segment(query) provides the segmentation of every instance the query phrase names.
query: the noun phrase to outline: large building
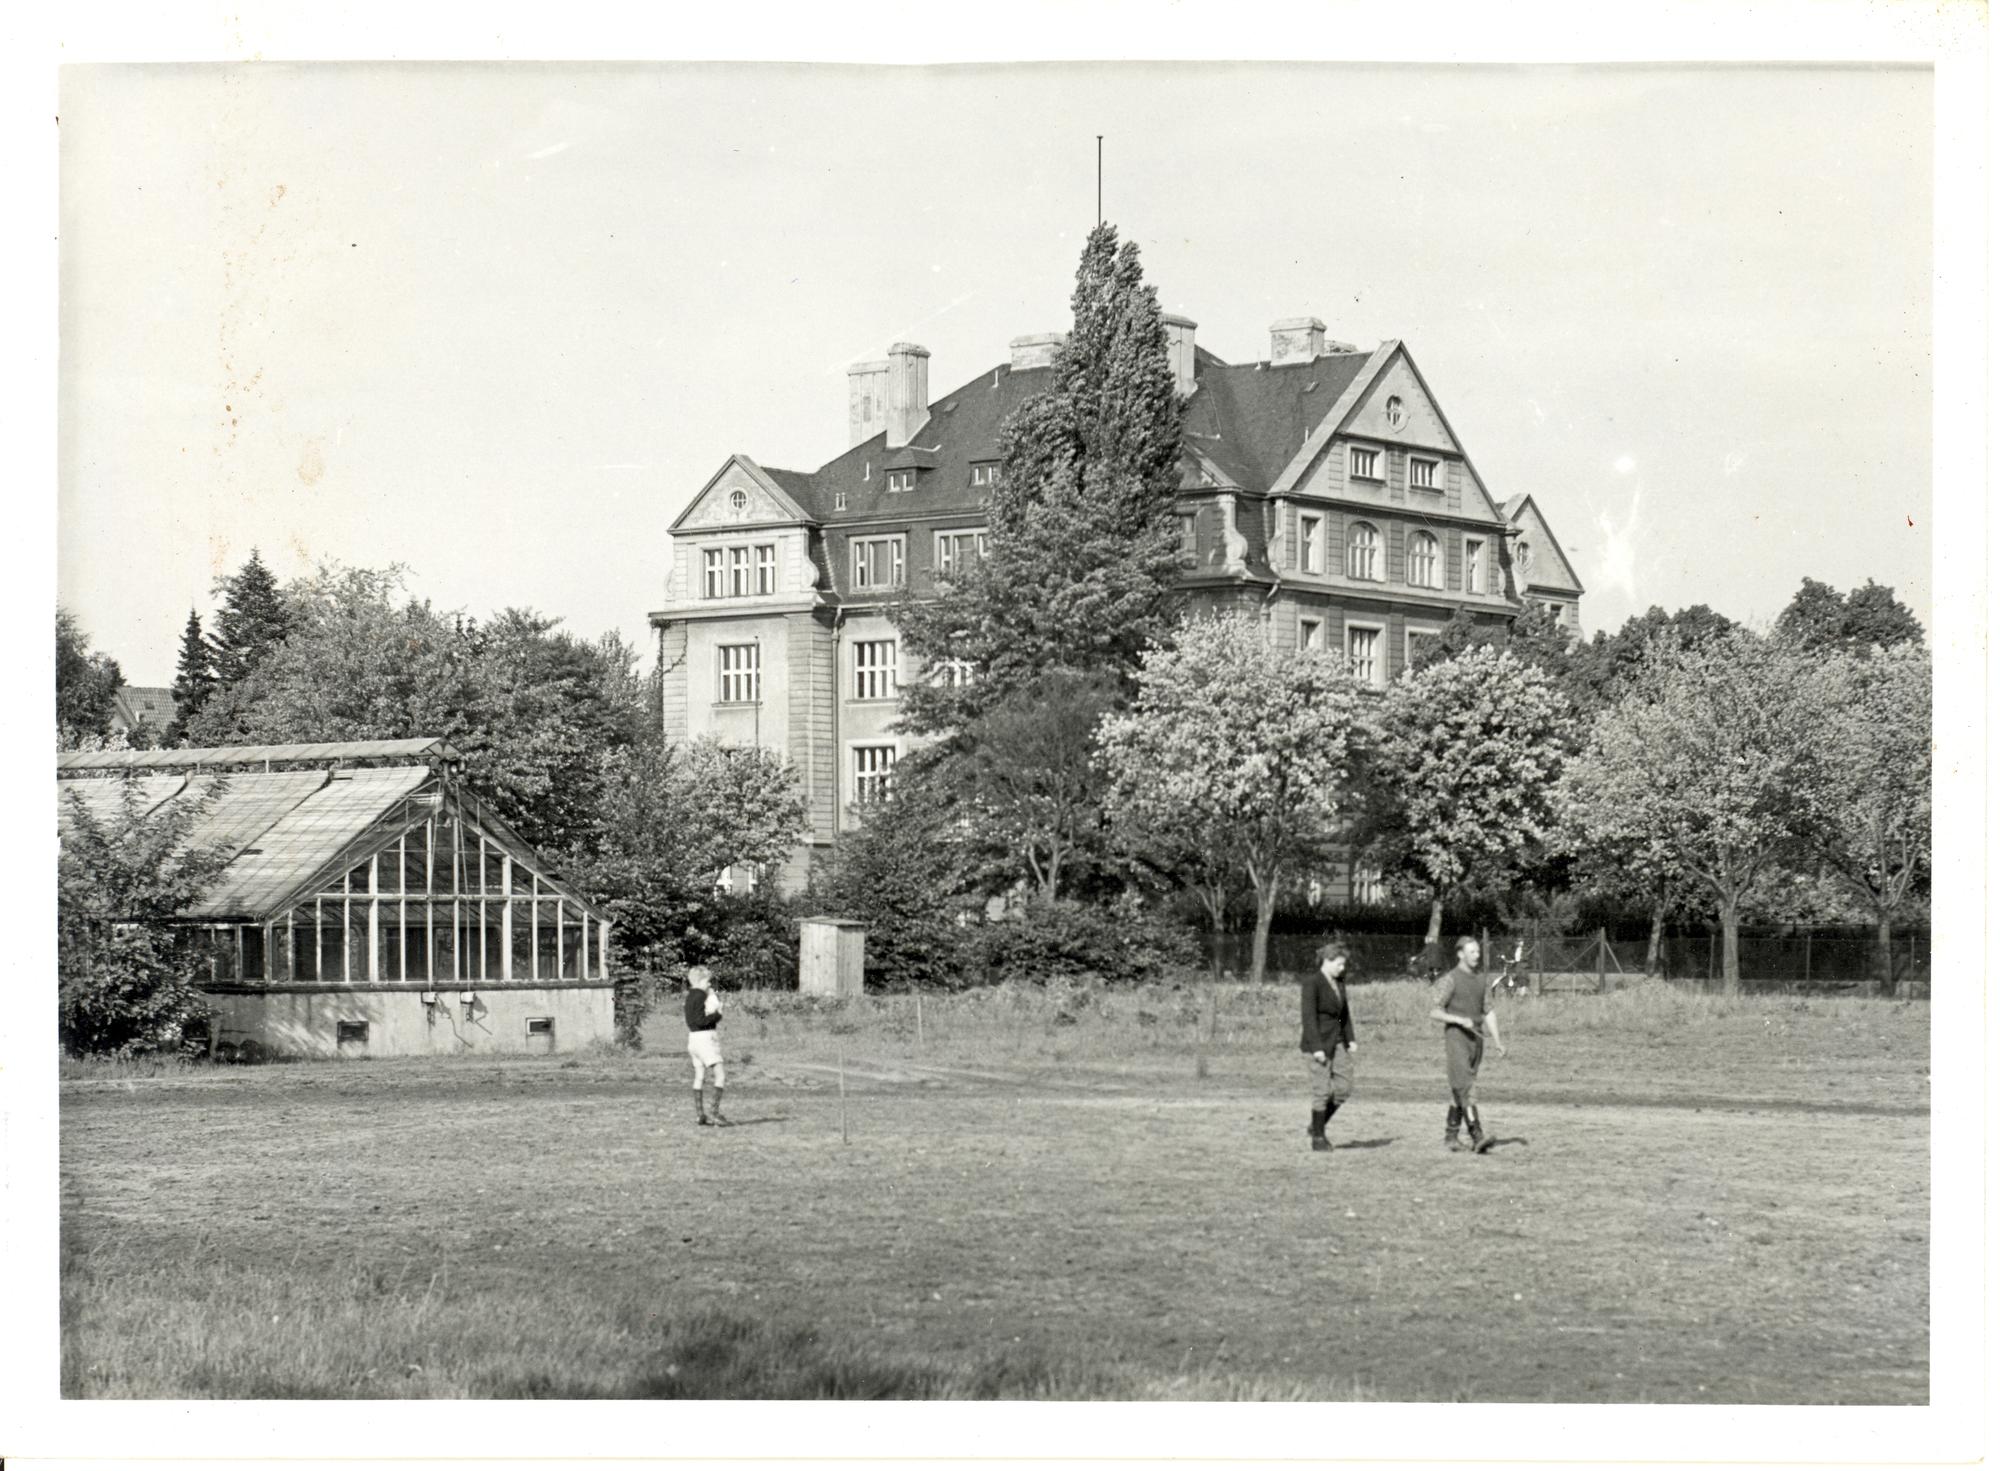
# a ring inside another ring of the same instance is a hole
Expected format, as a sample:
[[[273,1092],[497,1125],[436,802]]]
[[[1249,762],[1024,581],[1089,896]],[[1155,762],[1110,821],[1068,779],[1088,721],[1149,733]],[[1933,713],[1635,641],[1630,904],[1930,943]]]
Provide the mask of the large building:
[[[208,802],[188,836],[189,846],[219,850],[228,861],[219,878],[178,921],[203,933],[210,959],[200,988],[217,1019],[217,1051],[249,1055],[344,1056],[568,1051],[613,1038],[609,923],[515,833],[458,783],[458,753],[438,739],[308,745],[72,753],[57,758],[59,834],[69,839],[80,821],[114,821],[130,796],[145,815],[174,804]]]
[[[934,399],[926,348],[905,343],[848,370],[849,448],[812,472],[770,468],[739,452],[724,462],[672,526],[664,603],[650,617],[658,637],[667,736],[760,744],[788,758],[800,773],[810,808],[808,848],[827,845],[880,793],[911,738],[894,731],[900,686],[929,672],[913,668],[886,608],[906,588],[920,597],[985,548],[985,504],[1000,474],[1000,429],[1012,410],[1048,385],[1061,334],[1016,338],[1009,359]],[[1455,612],[1504,621],[1537,600],[1579,632],[1582,588],[1541,508],[1525,493],[1501,505],[1487,488],[1406,345],[1393,339],[1369,351],[1329,340],[1318,318],[1291,318],[1272,325],[1268,360],[1229,365],[1197,345],[1195,322],[1167,316],[1167,352],[1186,411],[1178,503],[1186,586],[1194,605],[1254,609],[1285,645],[1340,649],[1358,681],[1379,688],[1396,677]]]

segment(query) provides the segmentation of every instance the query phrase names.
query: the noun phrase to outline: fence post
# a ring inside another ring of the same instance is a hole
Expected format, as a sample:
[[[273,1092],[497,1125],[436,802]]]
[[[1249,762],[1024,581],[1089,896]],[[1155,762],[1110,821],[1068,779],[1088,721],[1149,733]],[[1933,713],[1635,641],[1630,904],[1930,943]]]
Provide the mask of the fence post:
[[[1542,991],[1542,966],[1541,945],[1539,931],[1539,920],[1531,921],[1531,931],[1533,950],[1533,958],[1531,972],[1531,994],[1539,996]]]
[[[1487,926],[1481,925],[1481,952],[1480,965],[1482,970],[1488,969],[1491,965],[1489,931]]]
[[[1715,956],[1716,942],[1716,933],[1711,929],[1710,936],[1709,955],[1706,982],[1712,985],[1714,980],[1716,960]]]
[[[923,1002],[923,995],[920,989],[916,994],[916,1028],[917,1048],[920,1053],[924,1050]]]
[[[1597,933],[1597,958],[1598,962],[1597,993],[1602,995],[1606,989],[1606,931],[1601,925]]]
[[[1810,928],[1805,933],[1805,944],[1804,977],[1805,981],[1809,986],[1811,979],[1812,933]]]

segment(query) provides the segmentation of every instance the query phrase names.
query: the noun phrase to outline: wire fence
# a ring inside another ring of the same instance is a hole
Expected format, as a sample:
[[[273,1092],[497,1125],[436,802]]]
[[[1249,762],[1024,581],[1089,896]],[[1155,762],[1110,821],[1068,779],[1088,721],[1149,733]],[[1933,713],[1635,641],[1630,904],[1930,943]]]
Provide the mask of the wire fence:
[[[1931,959],[1928,927],[1897,928],[1891,932],[1887,970],[1878,935],[1873,929],[1744,927],[1738,935],[1739,988],[1746,992],[1834,993],[1868,989],[1905,995],[1928,995]],[[1648,975],[1649,940],[1594,931],[1575,936],[1491,930],[1481,933],[1489,965],[1496,967],[1520,945],[1523,978],[1559,989],[1604,989]],[[1357,983],[1434,975],[1453,962],[1449,949],[1455,935],[1447,934],[1434,953],[1427,950],[1422,933],[1360,934],[1332,931],[1288,931],[1270,935],[1266,979],[1292,983],[1317,968],[1319,946],[1337,936],[1350,950],[1349,976]],[[1663,935],[1656,971],[1664,980],[1704,990],[1721,989],[1723,981],[1722,939],[1718,931],[1670,932]],[[1240,978],[1250,974],[1253,937],[1245,932],[1207,937],[1211,973]]]

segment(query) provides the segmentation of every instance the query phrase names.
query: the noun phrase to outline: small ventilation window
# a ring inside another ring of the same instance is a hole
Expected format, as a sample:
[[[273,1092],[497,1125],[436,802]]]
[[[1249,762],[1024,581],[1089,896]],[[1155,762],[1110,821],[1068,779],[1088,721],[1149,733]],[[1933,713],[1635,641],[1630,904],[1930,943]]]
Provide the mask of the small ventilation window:
[[[342,1020],[337,1022],[337,1044],[342,1047],[355,1046],[364,1046],[368,1043],[369,1025],[366,1020]]]
[[[529,1017],[527,1021],[527,1034],[531,1037],[552,1037],[554,1030],[554,1019],[550,1017]]]

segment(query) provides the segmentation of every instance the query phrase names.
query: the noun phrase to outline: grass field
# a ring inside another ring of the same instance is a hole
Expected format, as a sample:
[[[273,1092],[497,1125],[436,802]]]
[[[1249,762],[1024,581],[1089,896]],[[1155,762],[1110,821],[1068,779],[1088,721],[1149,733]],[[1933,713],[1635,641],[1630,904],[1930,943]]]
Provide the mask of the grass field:
[[[1498,1149],[1480,1158],[1443,1151],[1440,1044],[1417,986],[1358,989],[1357,1094],[1332,1125],[1335,1153],[1308,1153],[1294,993],[1227,988],[1199,989],[1098,994],[1007,990],[923,1003],[899,996],[839,1004],[755,995],[726,996],[732,1130],[694,1129],[679,1025],[663,1012],[639,1056],[394,1060],[234,1068],[65,1065],[62,1093],[64,1393],[112,1397],[817,1396],[1922,1403],[1928,1398],[1928,1007],[1881,1000],[1709,999],[1658,988],[1505,1002],[1510,1056],[1489,1065],[1481,1090]]]

